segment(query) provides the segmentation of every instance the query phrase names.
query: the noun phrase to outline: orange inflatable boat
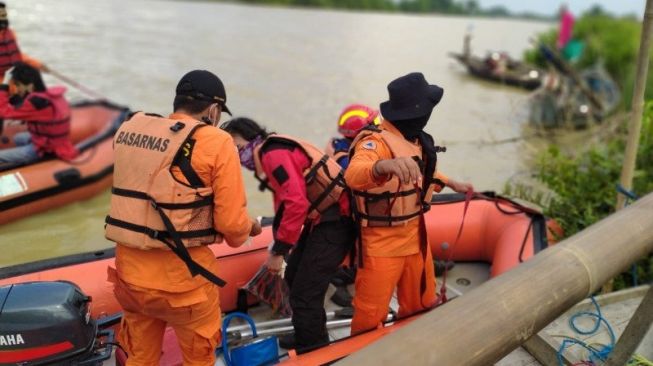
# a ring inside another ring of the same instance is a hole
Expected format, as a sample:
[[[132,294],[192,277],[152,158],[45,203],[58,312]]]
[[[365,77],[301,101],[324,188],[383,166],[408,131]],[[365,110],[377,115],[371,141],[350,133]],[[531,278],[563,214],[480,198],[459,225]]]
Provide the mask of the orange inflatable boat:
[[[32,164],[0,172],[0,225],[5,223],[69,203],[93,197],[110,186],[113,167],[113,159],[112,138],[115,132],[128,113],[128,109],[106,102],[84,102],[72,106],[71,129],[71,138],[81,152],[77,158],[70,162],[66,162],[56,159],[48,159]],[[0,149],[12,147],[14,134],[27,130],[22,123],[5,121],[0,138]]]
[[[469,203],[460,239],[456,241],[465,205],[464,195],[452,194],[437,195],[432,202],[432,208],[425,216],[430,244],[436,259],[447,259],[457,261],[491,262],[491,275],[495,276],[509,270],[547,247],[547,222],[542,214],[507,199],[487,194],[476,194]],[[93,298],[92,315],[98,317],[119,312],[120,308],[113,296],[111,284],[106,281],[108,267],[113,265],[114,250],[109,250],[89,253],[24,264],[0,269],[0,285],[32,281],[68,280],[79,285],[84,292]],[[250,246],[232,248],[224,244],[215,244],[211,247],[219,261],[221,270],[219,274],[229,284],[220,290],[222,311],[234,311],[237,306],[238,289],[252,277],[267,257],[267,248],[272,239],[271,229],[267,226],[261,235],[255,238]],[[316,365],[331,362],[347,355],[412,321],[415,317],[395,322],[391,325],[357,336],[339,340],[328,346],[299,355],[285,356],[281,363],[292,365]],[[165,341],[163,365],[181,365],[181,358],[173,332],[168,332]]]
[[[0,286],[9,284],[33,281],[47,281],[66,280],[76,284],[88,295],[92,297],[92,316],[97,318],[116,313],[122,311],[113,295],[113,285],[107,281],[107,269],[114,266],[115,249],[111,248],[106,250],[67,256],[7,267],[0,269]],[[238,248],[233,248],[225,244],[214,244],[210,246],[219,262],[220,270],[218,276],[226,281],[227,285],[220,290],[220,301],[223,311],[231,311],[236,308],[238,289],[246,284],[255,274],[267,257],[267,249],[272,240],[272,231],[267,228],[249,245],[244,245]]]
[[[442,194],[434,197],[431,209],[426,215],[427,231],[434,258],[461,262],[470,261],[491,263],[490,276],[496,276],[507,271],[536,254],[548,246],[547,229],[547,221],[541,213],[503,197],[498,197],[491,193],[474,195],[469,204],[460,238],[456,242],[465,207],[465,196],[458,194]],[[294,351],[280,355],[280,364],[285,365],[309,366],[330,364],[355,352],[388,334],[419,318],[419,314],[408,318],[392,322],[385,326],[359,335],[334,340],[329,345],[303,353]],[[174,332],[168,329],[164,338],[164,349],[161,361],[162,365],[182,365],[182,360]],[[125,357],[123,352],[117,351],[117,365],[124,365]]]

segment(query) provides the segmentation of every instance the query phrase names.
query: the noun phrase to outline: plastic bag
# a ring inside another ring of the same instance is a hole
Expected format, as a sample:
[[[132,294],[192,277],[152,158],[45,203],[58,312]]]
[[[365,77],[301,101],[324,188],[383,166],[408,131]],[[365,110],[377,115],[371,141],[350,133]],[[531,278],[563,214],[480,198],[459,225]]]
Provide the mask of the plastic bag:
[[[272,307],[273,311],[284,317],[288,317],[292,315],[292,311],[289,300],[289,289],[287,284],[280,274],[275,274],[269,271],[267,266],[263,265],[254,276],[243,288],[247,291]]]

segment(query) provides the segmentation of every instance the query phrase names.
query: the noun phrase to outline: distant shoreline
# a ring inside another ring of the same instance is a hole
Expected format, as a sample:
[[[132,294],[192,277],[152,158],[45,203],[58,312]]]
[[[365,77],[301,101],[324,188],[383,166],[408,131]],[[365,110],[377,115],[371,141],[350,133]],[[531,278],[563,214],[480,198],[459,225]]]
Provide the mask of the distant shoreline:
[[[360,6],[361,0],[165,0],[179,2],[211,2],[242,5],[265,6],[280,8],[307,9],[318,9],[359,12],[371,12],[393,14],[405,14],[451,16],[470,17],[485,19],[506,19],[535,21],[549,23],[557,21],[556,17],[532,13],[512,13],[503,7],[497,7],[484,10],[468,11],[463,8],[457,7],[446,9],[437,9],[419,8],[418,6],[424,4],[424,0],[401,0],[397,3],[392,0],[374,0],[368,1],[366,6]]]

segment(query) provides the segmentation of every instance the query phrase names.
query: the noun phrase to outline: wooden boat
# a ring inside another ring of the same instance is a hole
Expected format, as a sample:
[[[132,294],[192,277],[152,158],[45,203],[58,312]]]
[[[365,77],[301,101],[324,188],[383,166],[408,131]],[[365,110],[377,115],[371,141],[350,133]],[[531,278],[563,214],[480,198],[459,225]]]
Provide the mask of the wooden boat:
[[[469,73],[474,76],[482,79],[507,85],[523,88],[529,90],[537,89],[543,83],[544,72],[539,69],[508,58],[506,66],[506,70],[502,72],[495,72],[485,59],[475,56],[466,56],[462,54],[452,53],[449,55],[457,60],[466,67]]]
[[[73,202],[93,197],[110,186],[113,168],[113,158],[112,137],[119,126],[129,112],[127,108],[103,101],[79,103],[72,106],[71,138],[81,153],[74,161],[67,162],[52,158],[43,160],[29,165],[17,167],[0,173],[0,224],[2,224]],[[23,124],[6,122],[0,137],[0,149],[12,147],[14,134],[27,130]]]

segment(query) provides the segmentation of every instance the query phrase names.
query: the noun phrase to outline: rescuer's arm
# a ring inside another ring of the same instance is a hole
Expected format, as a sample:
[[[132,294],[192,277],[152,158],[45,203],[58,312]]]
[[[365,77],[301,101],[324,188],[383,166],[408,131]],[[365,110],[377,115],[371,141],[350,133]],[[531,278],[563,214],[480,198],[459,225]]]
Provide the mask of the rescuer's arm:
[[[279,255],[285,255],[296,245],[307,217],[310,204],[307,198],[305,181],[303,175],[303,171],[309,163],[306,157],[291,150],[285,149],[272,149],[264,153],[262,157],[262,165],[270,186],[274,192],[277,205],[277,210],[275,214],[275,224],[273,228],[274,242],[272,253]]]
[[[213,217],[215,229],[222,234],[227,243],[233,247],[241,246],[248,238],[251,233],[257,235],[254,221],[248,216],[245,189],[238,155],[231,138],[227,133],[218,133],[211,143],[217,150],[214,156],[215,162],[213,168],[211,184],[214,192],[214,212]],[[198,145],[192,155],[198,154]]]
[[[419,166],[412,158],[408,157],[393,158],[388,149],[382,141],[373,136],[370,136],[358,142],[354,149],[354,155],[345,173],[345,179],[349,187],[356,190],[365,190],[379,186],[395,175],[405,183],[421,181],[421,174]]]
[[[390,155],[385,146],[379,139],[370,136],[359,141],[352,149],[354,149],[354,153],[350,160],[349,165],[345,171],[345,180],[351,189],[363,191],[379,186],[389,179],[389,176],[376,176],[373,172],[373,168],[376,163]]]
[[[442,173],[438,171],[435,175],[433,182],[435,192],[440,192],[444,187],[448,187],[454,191],[458,193],[465,193],[470,190],[474,192],[474,188],[472,184],[468,182],[460,182],[448,177]]]

